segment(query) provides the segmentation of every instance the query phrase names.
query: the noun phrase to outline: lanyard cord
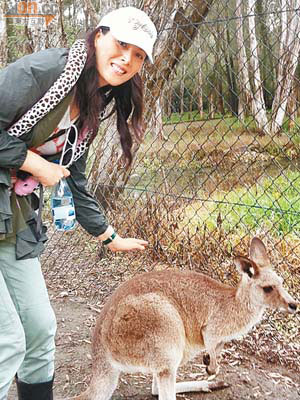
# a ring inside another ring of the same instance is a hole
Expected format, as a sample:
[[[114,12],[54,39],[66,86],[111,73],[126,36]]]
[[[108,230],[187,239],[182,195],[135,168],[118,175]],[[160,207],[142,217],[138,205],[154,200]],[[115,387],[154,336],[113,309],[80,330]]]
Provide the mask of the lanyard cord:
[[[63,159],[66,153],[71,149],[72,153],[70,161],[63,167],[68,167],[73,163],[78,137],[78,131],[77,127],[73,124],[68,129],[66,135],[66,137],[59,163],[59,165],[63,166]],[[44,196],[43,189],[43,185],[40,184],[39,193],[39,205],[37,219],[37,232],[38,240],[41,238],[42,234],[42,216],[43,200]],[[69,136],[72,128],[74,128],[74,130],[75,134],[73,143],[69,143]],[[59,190],[63,190],[63,189],[60,184],[61,181],[57,184],[60,185]],[[71,144],[71,148],[67,149],[67,144]]]
[[[42,211],[44,199],[43,185],[41,183],[39,186],[39,205],[37,219],[37,223],[36,227],[37,231],[38,241],[41,237],[42,233]]]

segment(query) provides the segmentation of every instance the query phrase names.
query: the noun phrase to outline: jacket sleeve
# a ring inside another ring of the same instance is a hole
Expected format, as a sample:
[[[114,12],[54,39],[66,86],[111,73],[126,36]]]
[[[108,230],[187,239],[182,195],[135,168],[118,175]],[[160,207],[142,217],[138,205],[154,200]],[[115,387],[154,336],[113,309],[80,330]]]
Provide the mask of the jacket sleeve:
[[[88,152],[85,153],[85,154],[69,167],[71,174],[67,179],[69,185],[73,195],[77,220],[84,229],[93,236],[98,236],[105,232],[108,226],[107,220],[98,203],[91,194],[87,191],[87,180],[85,174],[86,163]]]
[[[0,167],[7,168],[19,168],[23,163],[27,154],[26,135],[22,136],[22,140],[11,136],[7,133],[7,129],[15,122],[44,95],[58,77],[62,71],[66,62],[68,53],[68,49],[49,49],[26,56],[9,65],[0,72]]]

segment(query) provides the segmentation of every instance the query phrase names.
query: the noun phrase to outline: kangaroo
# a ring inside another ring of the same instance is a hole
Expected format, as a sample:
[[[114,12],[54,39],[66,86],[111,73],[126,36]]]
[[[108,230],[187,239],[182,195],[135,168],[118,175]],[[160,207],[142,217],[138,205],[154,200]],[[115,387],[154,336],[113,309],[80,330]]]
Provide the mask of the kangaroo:
[[[78,400],[109,400],[116,389],[120,372],[134,373],[140,372],[153,374],[152,395],[158,395],[159,400],[176,400],[176,393],[195,391],[208,391],[213,387],[213,383],[208,381],[199,381],[176,383],[176,372],[179,366],[192,358],[204,349],[207,353],[204,358],[208,374],[216,374],[219,369],[217,360],[224,343],[246,334],[256,324],[260,321],[266,308],[271,308],[295,314],[298,305],[282,286],[283,280],[272,270],[265,246],[261,240],[255,237],[251,241],[249,258],[238,256],[233,260],[242,277],[236,288],[225,285],[201,273],[169,270],[141,274],[122,284],[113,294],[102,309],[96,324],[92,342],[93,364],[93,373],[89,387],[82,395],[72,398]]]

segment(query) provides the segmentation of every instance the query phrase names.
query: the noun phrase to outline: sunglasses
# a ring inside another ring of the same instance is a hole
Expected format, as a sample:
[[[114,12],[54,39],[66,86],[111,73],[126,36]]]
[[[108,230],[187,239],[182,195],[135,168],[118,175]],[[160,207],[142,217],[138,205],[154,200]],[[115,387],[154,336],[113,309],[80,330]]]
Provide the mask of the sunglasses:
[[[78,139],[78,130],[77,128],[73,123],[70,128],[69,127],[66,133],[66,137],[59,163],[59,165],[61,165],[67,168],[73,163]]]

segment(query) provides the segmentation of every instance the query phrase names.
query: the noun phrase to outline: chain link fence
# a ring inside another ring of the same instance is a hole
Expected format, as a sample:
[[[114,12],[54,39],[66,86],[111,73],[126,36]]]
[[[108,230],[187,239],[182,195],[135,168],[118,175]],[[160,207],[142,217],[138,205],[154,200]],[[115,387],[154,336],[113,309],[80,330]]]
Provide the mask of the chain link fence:
[[[156,64],[144,71],[147,126],[144,142],[137,146],[132,170],[126,173],[114,159],[105,158],[111,154],[110,136],[115,144],[118,134],[112,135],[112,119],[101,127],[99,136],[90,153],[89,168],[90,188],[102,204],[109,219],[120,235],[143,238],[150,242],[146,252],[127,254],[112,254],[101,247],[95,239],[87,235],[80,227],[74,232],[62,235],[52,231],[50,218],[48,222],[50,235],[44,259],[48,281],[57,288],[102,301],[112,290],[111,282],[118,284],[134,274],[147,270],[173,267],[203,271],[224,281],[237,280],[237,275],[232,264],[232,255],[240,253],[246,255],[250,238],[256,235],[263,239],[274,263],[294,294],[300,282],[299,249],[300,230],[299,123],[299,109],[300,93],[298,60],[300,39],[300,28],[298,2],[234,1],[213,3],[204,18],[198,23],[186,20],[175,28],[184,35],[197,27],[197,33],[173,65],[157,94],[155,87],[160,74],[168,60],[158,57]],[[166,57],[167,52],[158,44],[157,53]],[[159,32],[160,39],[169,33],[167,27]],[[157,81],[151,82],[153,75]]]

